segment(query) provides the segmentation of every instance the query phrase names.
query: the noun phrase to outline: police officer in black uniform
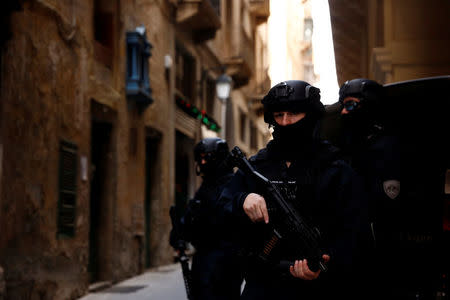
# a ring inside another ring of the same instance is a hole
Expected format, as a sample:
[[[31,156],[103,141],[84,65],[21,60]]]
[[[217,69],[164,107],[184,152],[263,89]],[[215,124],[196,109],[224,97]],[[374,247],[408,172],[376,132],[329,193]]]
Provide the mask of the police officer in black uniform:
[[[233,168],[226,163],[226,159],[229,154],[228,144],[221,138],[205,138],[195,146],[194,151],[197,175],[202,176],[202,182],[193,199],[189,201],[187,209],[183,219],[184,238],[196,248],[192,263],[192,288],[193,298],[197,300],[203,299],[208,300],[222,299],[226,300],[239,299],[242,277],[235,255],[229,232],[216,212],[216,203],[224,185],[230,180],[233,174]]]
[[[399,131],[389,111],[392,106],[388,103],[383,86],[375,81],[364,78],[357,78],[345,82],[341,87],[339,93],[339,101],[342,105],[341,117],[343,126],[341,147],[346,154],[352,166],[363,177],[369,196],[371,225],[375,241],[375,253],[368,261],[373,261],[372,293],[378,299],[435,299],[437,269],[440,265],[435,244],[436,234],[432,217],[435,213],[428,210],[435,205],[426,196],[429,185],[416,179],[426,175],[420,173],[430,169],[421,167],[424,158],[415,149],[421,141],[416,139],[413,144],[409,144],[403,132]],[[424,122],[424,118],[417,116],[417,122]],[[394,118],[401,118],[397,114]],[[410,153],[415,153],[416,157]]]
[[[364,78],[358,78],[347,81],[339,88],[339,101],[342,105],[341,116],[342,122],[341,147],[351,165],[362,177],[369,195],[371,228],[375,243],[375,251],[368,261],[374,263],[370,265],[374,271],[372,281],[373,294],[384,299],[390,299],[394,297],[405,297],[406,293],[401,291],[402,287],[402,274],[404,269],[400,267],[406,254],[401,251],[400,238],[402,234],[400,198],[401,156],[401,145],[399,137],[389,126],[381,110],[381,102],[384,96],[383,86],[375,81]]]
[[[355,297],[354,279],[359,276],[358,269],[365,253],[360,253],[359,244],[363,235],[367,233],[368,228],[366,199],[360,180],[350,166],[340,159],[338,150],[329,143],[319,140],[317,132],[319,121],[324,113],[324,107],[320,100],[320,90],[306,82],[298,80],[290,80],[275,85],[262,100],[265,110],[264,119],[273,129],[273,139],[261,150],[249,160],[256,170],[276,184],[298,213],[320,230],[323,250],[323,259],[328,265],[328,272],[312,271],[302,253],[294,252],[290,247],[289,240],[283,240],[275,247],[267,261],[260,260],[252,247],[260,244],[266,231],[270,230],[271,223],[282,217],[272,212],[271,203],[265,201],[264,191],[254,180],[239,170],[221,194],[220,204],[224,213],[232,220],[235,232],[239,234],[241,250],[245,264],[245,276],[246,284],[242,295],[242,299],[322,299],[344,297],[348,299]],[[286,260],[291,266],[284,268]]]

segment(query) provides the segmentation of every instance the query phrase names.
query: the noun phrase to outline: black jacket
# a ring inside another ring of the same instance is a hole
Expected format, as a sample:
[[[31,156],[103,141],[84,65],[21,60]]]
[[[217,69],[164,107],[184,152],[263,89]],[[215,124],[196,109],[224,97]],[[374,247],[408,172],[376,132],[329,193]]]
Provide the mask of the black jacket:
[[[326,142],[314,142],[292,160],[289,169],[281,158],[273,141],[249,160],[255,169],[270,180],[278,183],[284,194],[303,217],[320,229],[323,241],[324,252],[330,254],[329,271],[325,274],[321,275],[319,280],[326,282],[333,278],[342,283],[352,279],[360,266],[362,255],[362,243],[367,237],[369,230],[367,199],[361,180],[349,165],[340,158],[337,149]],[[243,204],[246,197],[249,193],[257,193],[264,196],[264,192],[251,177],[246,176],[239,170],[221,194],[220,204],[228,220],[235,232],[242,249],[250,247],[256,243],[263,244],[264,232],[268,226],[260,223],[253,224],[243,210]],[[302,253],[292,253],[289,248],[289,242],[280,245],[272,260],[275,266],[279,260],[289,260],[302,259]],[[249,269],[247,276],[254,277],[278,277],[283,276],[256,261]],[[276,222],[277,217],[271,216],[270,208],[271,204],[267,203],[269,210],[269,222]],[[287,279],[292,280],[292,276],[288,274]],[[298,284],[302,281],[296,278]]]
[[[204,177],[201,185],[194,195],[194,198],[189,201],[186,213],[183,220],[185,231],[185,238],[192,243],[197,250],[206,250],[220,247],[225,242],[230,240],[227,233],[226,227],[220,213],[217,210],[217,201],[225,185],[232,178],[233,174],[231,170],[227,171],[224,170],[212,176],[208,176]]]

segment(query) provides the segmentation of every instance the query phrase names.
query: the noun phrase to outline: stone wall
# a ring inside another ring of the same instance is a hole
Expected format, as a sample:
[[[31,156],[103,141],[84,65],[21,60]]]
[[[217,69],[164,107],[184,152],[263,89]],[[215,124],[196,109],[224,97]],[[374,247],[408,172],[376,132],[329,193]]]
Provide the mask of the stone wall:
[[[92,21],[93,0],[63,2],[48,0],[24,1],[22,10],[11,13],[11,37],[5,44],[2,54],[2,91],[1,126],[2,161],[0,221],[0,263],[3,267],[6,287],[0,294],[6,291],[5,299],[74,299],[86,293],[90,282],[88,268],[89,260],[91,145],[96,142],[91,140],[92,101],[96,101],[115,116],[113,122],[111,154],[107,198],[107,221],[101,232],[106,244],[101,263],[102,272],[101,279],[116,282],[144,271],[142,224],[145,190],[145,140],[148,127],[161,133],[160,145],[161,175],[153,180],[159,193],[152,203],[151,244],[151,265],[168,264],[172,260],[168,237],[170,229],[169,207],[173,200],[173,104],[162,64],[163,55],[172,51],[174,43],[172,35],[157,35],[161,31],[169,31],[170,25],[160,8],[162,2],[138,1],[151,15],[135,16],[135,12],[141,9],[124,0],[118,15],[114,61],[112,69],[107,69],[94,57]],[[147,27],[149,40],[156,49],[150,61],[151,81],[155,102],[142,115],[125,96],[125,80],[126,60],[125,33],[143,24]],[[61,139],[77,144],[78,163],[75,236],[70,238],[57,237],[57,222],[59,179],[59,146]],[[82,178],[80,166],[82,156],[88,160],[87,178]],[[137,147],[132,152],[129,147]]]
[[[20,2],[21,8],[10,13],[5,20],[9,20],[10,38],[3,43],[1,56],[0,149],[0,262],[4,272],[5,289],[0,289],[6,299],[75,299],[85,294],[93,281],[109,281],[113,283],[138,274],[146,268],[171,263],[173,252],[168,242],[171,225],[168,210],[175,200],[175,67],[165,68],[164,58],[170,56],[174,61],[176,41],[184,45],[196,61],[196,78],[192,79],[194,104],[200,106],[202,99],[197,95],[203,71],[209,70],[210,76],[218,76],[230,45],[228,28],[241,32],[240,1],[234,1],[234,14],[222,16],[223,28],[217,32],[216,40],[205,43],[194,41],[193,31],[177,23],[175,16],[176,5],[184,4],[185,9],[189,1],[143,0],[98,1],[111,15],[111,62],[107,63],[107,58],[95,39],[94,0],[25,0]],[[153,104],[142,110],[138,110],[136,103],[126,97],[126,79],[127,62],[126,32],[135,31],[138,26],[145,26],[147,40],[153,45],[149,62]],[[77,145],[76,206],[75,233],[73,237],[62,237],[58,232],[60,145],[63,140]],[[245,92],[234,92],[236,105],[246,107]],[[196,126],[192,144],[201,138],[200,121],[194,120]],[[98,271],[94,277],[91,264],[93,257],[97,258]],[[94,164],[94,149],[99,149],[101,158]],[[146,144],[150,139],[153,144],[152,153],[146,151]],[[229,116],[233,117],[233,100],[228,103]],[[220,110],[216,109],[211,115],[219,121]],[[230,126],[229,134],[233,142],[234,127]],[[248,134],[246,140],[239,142],[242,147],[249,143]],[[96,244],[96,257],[89,247]],[[222,1],[222,6],[230,5],[230,1]],[[106,135],[94,135],[97,129]],[[196,22],[203,22],[205,18],[199,16]],[[248,60],[247,65],[252,66],[254,61]]]
[[[0,300],[3,300],[5,295],[5,287],[4,272],[3,268],[0,265]]]
[[[1,219],[2,236],[0,241],[1,263],[5,269],[6,291],[7,299],[27,299],[34,295],[40,295],[41,299],[69,299],[82,294],[87,288],[87,228],[86,224],[88,183],[78,180],[77,203],[76,236],[72,239],[56,239],[58,191],[59,146],[60,140],[68,140],[77,144],[80,154],[89,154],[88,134],[83,95],[80,94],[81,77],[87,75],[78,72],[84,58],[80,54],[84,42],[78,33],[70,38],[64,35],[61,21],[50,7],[38,1],[25,3],[22,11],[14,12],[11,16],[11,25],[12,37],[7,43],[3,53],[2,88],[2,141],[4,145]]]

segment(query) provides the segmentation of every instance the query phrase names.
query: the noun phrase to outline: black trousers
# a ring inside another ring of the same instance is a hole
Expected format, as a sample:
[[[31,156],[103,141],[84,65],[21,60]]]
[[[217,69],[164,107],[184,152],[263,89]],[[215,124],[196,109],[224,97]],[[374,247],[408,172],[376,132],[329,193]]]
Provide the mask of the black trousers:
[[[295,278],[272,278],[268,279],[256,278],[247,278],[244,289],[241,296],[241,299],[250,300],[264,300],[275,299],[279,300],[288,299],[321,299],[320,291],[316,282],[308,281],[308,282]]]
[[[243,276],[236,258],[229,251],[222,249],[210,249],[203,251],[201,250],[196,253],[193,258],[192,268],[193,290],[194,299],[199,300],[238,300],[240,297],[241,285],[243,281]]]

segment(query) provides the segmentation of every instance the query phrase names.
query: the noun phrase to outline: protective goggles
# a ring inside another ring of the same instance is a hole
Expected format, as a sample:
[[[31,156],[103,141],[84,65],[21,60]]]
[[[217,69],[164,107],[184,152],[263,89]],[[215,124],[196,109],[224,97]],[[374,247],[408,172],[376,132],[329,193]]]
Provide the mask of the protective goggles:
[[[354,101],[348,101],[342,104],[343,108],[344,108],[349,112],[353,111],[359,107],[360,106],[360,102]]]

